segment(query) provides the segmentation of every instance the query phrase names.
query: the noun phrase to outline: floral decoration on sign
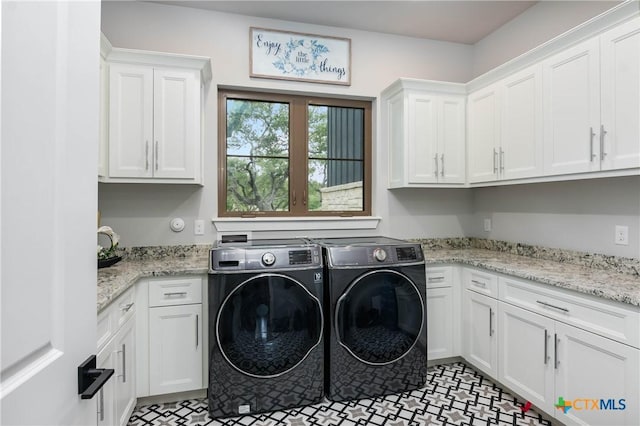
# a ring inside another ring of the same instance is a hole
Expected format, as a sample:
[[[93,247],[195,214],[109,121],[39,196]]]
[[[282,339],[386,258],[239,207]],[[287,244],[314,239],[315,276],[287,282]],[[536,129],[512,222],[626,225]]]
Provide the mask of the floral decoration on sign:
[[[330,51],[325,45],[321,44],[316,40],[291,39],[287,44],[283,53],[273,64],[276,68],[280,70],[285,74],[293,74],[302,77],[311,73],[316,73],[325,66],[326,62],[322,55]]]

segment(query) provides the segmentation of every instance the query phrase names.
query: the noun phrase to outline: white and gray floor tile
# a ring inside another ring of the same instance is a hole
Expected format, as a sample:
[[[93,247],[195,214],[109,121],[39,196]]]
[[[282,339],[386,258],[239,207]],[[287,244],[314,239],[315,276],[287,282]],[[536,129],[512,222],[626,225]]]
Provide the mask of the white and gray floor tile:
[[[389,396],[343,402],[327,401],[319,404],[280,411],[223,419],[211,419],[207,413],[207,399],[198,399],[137,407],[129,421],[129,426],[238,426],[330,426],[384,426],[457,425],[463,426],[490,425],[551,425],[548,419],[532,409],[524,412],[522,408],[525,402],[517,399],[464,363],[457,363],[429,368],[427,382],[422,389]]]

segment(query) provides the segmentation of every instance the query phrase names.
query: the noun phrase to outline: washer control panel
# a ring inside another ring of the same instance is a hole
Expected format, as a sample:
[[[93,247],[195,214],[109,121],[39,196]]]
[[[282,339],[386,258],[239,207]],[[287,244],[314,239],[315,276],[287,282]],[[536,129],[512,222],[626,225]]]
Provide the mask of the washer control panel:
[[[219,249],[218,250],[212,249],[210,253],[210,272],[216,271],[233,270],[239,271],[246,270],[306,269],[322,267],[321,248],[315,244],[297,247],[239,247]]]
[[[388,266],[412,263],[419,263],[424,262],[424,258],[422,250],[419,244],[407,244],[405,245],[399,245],[345,246],[344,247],[336,246],[327,248],[328,256],[328,260],[331,266],[343,266],[347,267],[364,266]]]

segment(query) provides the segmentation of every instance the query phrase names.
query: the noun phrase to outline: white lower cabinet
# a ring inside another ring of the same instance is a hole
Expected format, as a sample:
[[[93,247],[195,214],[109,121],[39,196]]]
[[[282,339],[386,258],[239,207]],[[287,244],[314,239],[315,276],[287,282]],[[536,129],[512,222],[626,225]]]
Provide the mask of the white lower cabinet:
[[[497,347],[497,340],[498,326],[496,320],[498,301],[485,295],[477,293],[466,288],[463,292],[463,301],[462,305],[463,311],[463,357],[476,368],[493,377],[497,377],[497,364],[498,360]]]
[[[126,425],[136,404],[135,349],[135,299],[134,288],[132,287],[119,297],[98,316],[98,350],[96,363],[98,368],[105,368],[114,369],[114,374],[106,383],[96,398],[97,425],[111,426],[115,425],[122,426]]]
[[[149,378],[150,394],[154,395],[198,389],[202,388],[202,304],[197,304],[149,308]]]
[[[427,266],[427,360],[432,361],[460,355],[459,345],[460,313],[460,301],[459,286],[454,286],[454,276],[458,269],[451,266]]]
[[[638,401],[640,396],[639,380],[640,350],[631,347],[509,304],[499,302],[499,381],[549,414],[553,413],[558,420],[568,425],[634,425],[639,424],[638,405],[632,401]],[[566,413],[556,407],[562,400],[572,404]]]
[[[138,285],[138,295],[137,299],[139,307],[138,320],[138,378],[137,397],[144,397],[205,389],[205,359],[207,351],[202,349],[207,345],[203,328],[207,321],[202,305],[204,288],[202,284],[204,278],[200,276],[184,276],[142,280]]]

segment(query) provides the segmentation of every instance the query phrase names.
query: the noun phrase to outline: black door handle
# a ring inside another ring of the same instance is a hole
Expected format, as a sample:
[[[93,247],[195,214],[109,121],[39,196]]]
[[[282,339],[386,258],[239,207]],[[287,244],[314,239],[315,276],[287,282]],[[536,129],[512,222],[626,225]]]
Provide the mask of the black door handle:
[[[78,394],[80,394],[82,399],[91,399],[104,385],[114,373],[114,369],[96,369],[96,356],[92,355],[78,367]]]

